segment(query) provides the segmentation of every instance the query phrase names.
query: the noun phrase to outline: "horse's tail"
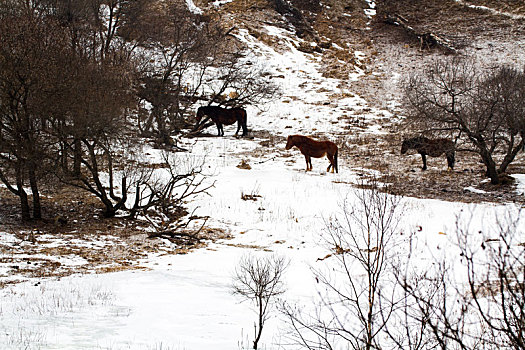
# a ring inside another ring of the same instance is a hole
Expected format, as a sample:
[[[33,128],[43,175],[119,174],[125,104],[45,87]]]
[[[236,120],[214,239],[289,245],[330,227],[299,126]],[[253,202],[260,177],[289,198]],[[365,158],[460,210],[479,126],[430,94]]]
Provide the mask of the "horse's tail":
[[[455,149],[452,149],[447,156],[449,165],[450,168],[453,169],[455,164]]]
[[[334,165],[336,172],[337,174],[338,172],[338,159],[337,161],[338,155],[338,148],[336,148],[336,150],[334,154]]]
[[[242,117],[242,121],[243,135],[247,135],[248,131],[247,124],[247,113],[245,109],[241,109]]]
[[[451,169],[453,169],[455,164],[455,157],[457,140],[456,138],[456,142],[452,142],[451,140],[451,146],[447,153],[447,158],[448,164]]]

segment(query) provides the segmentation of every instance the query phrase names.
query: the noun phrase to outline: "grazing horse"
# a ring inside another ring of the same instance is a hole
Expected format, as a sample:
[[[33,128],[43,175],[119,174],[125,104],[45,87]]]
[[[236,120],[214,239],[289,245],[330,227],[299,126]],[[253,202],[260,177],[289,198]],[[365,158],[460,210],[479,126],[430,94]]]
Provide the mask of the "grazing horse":
[[[437,157],[445,153],[447,160],[449,170],[453,169],[455,161],[455,145],[453,141],[443,138],[435,139],[431,139],[422,136],[403,140],[401,150],[401,154],[405,154],[408,149],[415,149],[422,156],[423,164],[422,170],[427,170],[426,155]]]
[[[198,108],[196,118],[199,124],[203,116],[206,116],[211,119],[216,124],[218,131],[218,136],[224,136],[223,124],[228,125],[233,125],[237,120],[238,126],[235,136],[237,135],[242,126],[243,131],[242,136],[246,136],[248,132],[247,125],[247,114],[244,109],[239,107],[228,109],[217,106],[204,106]]]
[[[326,155],[330,162],[330,164],[327,169],[327,173],[332,167],[331,172],[335,170],[338,174],[338,164],[337,162],[338,148],[336,144],[330,141],[316,141],[308,137],[300,135],[289,135],[285,149],[288,150],[295,146],[298,148],[305,157],[307,166],[306,171],[312,170],[311,157],[320,158]]]

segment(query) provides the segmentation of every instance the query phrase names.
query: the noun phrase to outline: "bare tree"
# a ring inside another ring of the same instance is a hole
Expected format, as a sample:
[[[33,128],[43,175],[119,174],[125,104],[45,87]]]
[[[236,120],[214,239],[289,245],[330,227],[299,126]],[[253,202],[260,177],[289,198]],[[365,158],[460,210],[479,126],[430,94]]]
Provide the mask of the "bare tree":
[[[379,189],[377,182],[373,181],[371,186],[363,186],[357,191],[355,202],[345,202],[341,217],[332,219],[327,225],[325,239],[333,255],[327,257],[329,264],[333,259],[333,264],[328,265],[326,270],[315,269],[314,274],[326,291],[321,296],[320,306],[316,313],[305,318],[290,307],[285,305],[283,309],[295,331],[294,340],[309,349],[334,349],[340,342],[353,349],[373,349],[380,348],[382,333],[396,305],[392,298],[396,284],[389,280],[392,276],[388,269],[389,263],[394,247],[393,237],[396,232],[400,213],[400,198],[388,193],[388,188]]]
[[[472,217],[458,216],[456,223],[456,234],[460,260],[449,262],[447,257],[437,258],[430,264],[431,268],[418,266],[418,260],[410,261],[400,273],[396,273],[397,279],[404,292],[407,301],[402,309],[398,310],[400,316],[397,329],[389,326],[389,333],[399,349],[424,349],[428,348],[451,349],[524,349],[525,323],[524,250],[518,237],[523,234],[521,226],[522,220],[520,210],[513,213],[509,211],[499,217],[494,227],[486,227],[477,232],[471,232]],[[407,343],[407,333],[411,336],[417,335],[418,343]],[[405,330],[403,339],[401,330]]]
[[[68,173],[66,168],[60,174],[62,181],[68,184],[82,189],[94,195],[99,199],[103,206],[103,217],[114,217],[119,210],[124,210],[130,189],[131,185],[128,173],[134,169],[135,164],[115,161],[120,152],[116,147],[118,143],[97,139],[81,138],[82,147],[86,151],[81,154],[82,171],[78,174],[72,173]],[[115,176],[116,168],[124,169],[118,173],[121,176]],[[119,188],[119,195],[114,189]],[[106,181],[106,174],[109,175]],[[119,179],[120,183],[116,183]]]
[[[187,213],[184,203],[191,198],[199,194],[207,194],[208,190],[214,186],[214,182],[208,181],[209,177],[204,172],[205,158],[198,158],[185,153],[171,153],[164,151],[162,167],[137,178],[134,182],[134,202],[128,209],[132,218],[139,213],[142,218],[148,221],[156,232],[150,233],[150,237],[161,237],[173,241],[179,241],[184,240],[193,243],[199,240],[200,231],[207,221],[207,217],[203,218],[194,215],[197,208],[191,213]],[[197,219],[204,219],[202,225],[196,229],[189,225]]]
[[[212,22],[207,18],[190,12],[185,3],[177,1],[164,2],[160,1],[156,1],[141,5],[144,9],[137,16],[136,21],[143,32],[133,35],[138,44],[143,48],[145,56],[144,63],[141,68],[142,77],[138,93],[141,100],[149,105],[139,117],[139,128],[143,134],[153,136],[166,146],[171,144],[171,135],[179,131],[186,126],[185,114],[197,99],[197,94],[203,83],[205,75],[211,67],[218,64],[217,60],[226,50],[228,31],[224,30],[218,23]]]
[[[396,309],[386,327],[386,332],[395,349],[448,349],[456,344],[458,339],[465,339],[465,344],[471,329],[467,328],[466,308],[459,297],[457,285],[450,275],[451,266],[445,259],[436,261],[431,264],[432,268],[421,264],[420,260],[414,257],[410,253],[405,261],[394,266],[395,274],[395,280],[401,288],[401,295]],[[410,243],[414,240],[416,236],[411,236]]]
[[[0,179],[12,193],[20,198],[23,219],[31,218],[29,197],[26,188],[29,183],[33,199],[33,218],[41,218],[41,209],[39,191],[41,177],[54,173],[64,183],[81,188],[96,196],[102,203],[104,216],[112,218],[119,210],[128,211],[133,216],[139,211],[147,211],[154,207],[165,213],[181,211],[181,201],[200,191],[205,178],[198,165],[182,173],[166,160],[169,172],[162,181],[154,178],[152,169],[141,163],[135,163],[131,154],[138,143],[127,117],[136,111],[135,62],[132,55],[133,44],[126,43],[120,33],[126,34],[130,24],[129,16],[138,14],[133,6],[141,2],[113,1],[97,1],[43,0],[34,2],[20,2],[14,6],[0,5],[0,116]],[[135,194],[135,201],[128,197]]]
[[[265,323],[269,317],[270,306],[276,297],[284,293],[285,290],[282,281],[283,275],[288,265],[288,261],[283,257],[274,255],[269,257],[256,257],[252,255],[247,255],[241,259],[236,269],[232,286],[232,292],[236,295],[253,302],[255,306],[258,320],[255,326],[255,337],[253,343],[253,349],[257,349]]]
[[[455,57],[448,61],[438,61],[423,72],[411,76],[405,87],[405,103],[409,116],[408,122],[424,132],[446,134],[455,138],[465,138],[467,146],[467,150],[478,154],[485,165],[487,175],[493,184],[501,183],[497,173],[505,172],[508,166],[525,144],[525,72],[507,67],[496,67],[487,71],[481,69],[472,61]]]
[[[467,284],[470,293],[466,296],[470,301],[470,311],[476,315],[479,320],[479,330],[480,338],[478,342],[487,348],[520,349],[525,349],[525,250],[522,243],[519,239],[523,237],[523,221],[520,217],[521,212],[515,213],[507,212],[497,219],[496,227],[490,228],[485,232],[481,232],[481,244],[474,236],[468,227],[458,225],[458,244],[467,269]]]
[[[116,161],[120,147],[128,148],[129,144],[123,141],[123,135],[129,131],[125,116],[134,106],[134,99],[132,93],[132,79],[128,76],[126,62],[107,60],[97,62],[90,59],[79,59],[74,74],[70,77],[76,79],[69,92],[71,101],[65,113],[59,117],[54,129],[55,134],[61,141],[64,150],[63,157],[71,156],[75,165],[72,172],[67,165],[69,163],[63,159],[59,162],[61,179],[67,183],[83,188],[100,199],[104,206],[104,216],[109,217],[114,216],[116,212],[125,206],[127,191],[130,185],[126,177],[121,178],[121,185],[122,195],[117,197],[114,193],[113,174],[115,166],[123,166]],[[105,173],[109,174],[109,184],[105,184],[103,180]]]
[[[43,16],[27,3],[0,9],[0,60],[0,179],[12,193],[20,198],[22,218],[27,220],[31,217],[28,197],[25,187],[28,183],[32,191],[33,218],[37,219],[41,218],[40,189],[40,179],[49,172],[49,158],[54,146],[55,139],[49,138],[48,130],[54,115],[60,107],[55,98],[61,95],[64,83],[62,71],[67,53],[67,46],[62,38],[64,33],[54,19]]]
[[[265,73],[264,68],[249,61],[244,55],[245,50],[232,34],[236,28],[224,28],[220,18],[191,13],[185,3],[177,1],[162,2],[158,1],[141,4],[140,0],[136,6],[142,10],[135,17],[128,16],[124,22],[133,20],[141,29],[140,33],[125,24],[123,32],[138,42],[144,53],[141,80],[138,91],[143,107],[138,119],[138,126],[143,135],[155,137],[161,144],[172,145],[172,136],[194,122],[187,117],[192,115],[191,109],[198,100],[207,100],[208,105],[214,104],[232,107],[240,107],[251,104],[259,104],[263,99],[273,97],[278,90]]]
[[[484,104],[492,106],[495,118],[501,126],[496,135],[489,141],[494,144],[501,144],[502,152],[504,156],[499,165],[498,172],[503,173],[514,159],[519,151],[523,150],[525,143],[525,72],[512,67],[501,66],[491,71],[482,85],[482,92],[481,97],[485,96]]]
[[[249,105],[260,105],[276,96],[280,93],[279,87],[272,81],[267,73],[263,64],[257,64],[253,62],[253,58],[246,57],[241,48],[237,48],[238,51],[231,52],[227,55],[223,55],[217,63],[218,67],[214,67],[213,70],[216,77],[206,79],[202,86],[203,94],[208,101],[207,105],[214,105],[228,107],[243,107]],[[191,132],[196,133],[215,123],[208,122],[210,117],[202,119],[200,123],[195,124]]]
[[[209,104],[213,104],[235,107],[243,106],[252,104],[255,105],[260,104],[265,100],[269,99],[275,96],[279,93],[279,89],[269,78],[264,65],[253,63],[254,58],[246,57],[240,50],[233,52],[222,59],[217,70],[217,75],[220,79],[215,79],[207,84],[207,88],[210,92]]]
[[[392,311],[387,314],[390,318],[385,324],[386,344],[392,349],[421,350],[425,349],[446,348],[446,343],[441,341],[447,338],[440,335],[440,329],[434,325],[440,317],[435,311],[435,306],[442,302],[447,294],[444,272],[448,269],[446,265],[441,265],[435,268],[433,274],[427,273],[427,266],[419,263],[418,257],[415,253],[418,249],[417,232],[412,232],[406,241],[407,245],[405,254],[400,250],[390,262],[393,270],[393,283],[397,284],[396,293],[392,299],[395,305]],[[424,300],[417,296],[426,296]]]
[[[46,7],[68,33],[65,39],[69,41],[70,49],[69,55],[70,61],[67,65],[71,67],[69,74],[69,90],[62,96],[70,103],[60,102],[66,107],[61,115],[56,117],[62,119],[59,125],[62,145],[60,152],[62,156],[62,166],[67,168],[69,155],[73,154],[73,171],[78,177],[80,173],[82,154],[85,150],[80,136],[85,135],[86,127],[89,123],[103,120],[107,116],[109,108],[131,108],[132,87],[135,70],[135,64],[132,57],[134,46],[118,35],[121,27],[123,14],[127,11],[130,2],[122,0],[103,1],[99,0],[42,0],[42,6]],[[90,106],[97,106],[102,109],[100,118],[95,116],[94,109]],[[102,75],[103,81],[90,80],[88,76],[98,77],[101,71],[106,71]],[[104,84],[109,93],[104,94],[102,88]],[[126,118],[119,110],[116,114]]]
[[[88,56],[95,61],[102,61],[115,54],[116,50],[121,53],[131,53],[133,46],[126,43],[123,36],[119,35],[121,29],[124,25],[123,16],[131,11],[132,5],[138,1],[115,0],[39,0],[34,3],[46,11],[58,20],[63,27],[67,29],[69,33],[68,37],[72,52],[72,55]]]

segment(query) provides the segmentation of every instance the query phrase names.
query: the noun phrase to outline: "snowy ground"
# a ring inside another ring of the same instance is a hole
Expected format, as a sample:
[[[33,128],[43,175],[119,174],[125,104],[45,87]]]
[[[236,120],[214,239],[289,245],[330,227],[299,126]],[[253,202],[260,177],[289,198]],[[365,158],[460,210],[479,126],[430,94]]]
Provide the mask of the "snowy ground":
[[[331,259],[317,261],[330,253],[320,237],[331,217],[341,212],[343,200],[354,198],[356,189],[352,186],[357,178],[351,164],[341,161],[338,174],[326,173],[327,159],[313,159],[313,172],[306,173],[304,159],[296,149],[284,151],[284,136],[296,133],[325,135],[327,139],[344,133],[351,126],[340,115],[359,113],[365,122],[361,132],[372,133],[382,132],[374,120],[389,117],[389,112],[372,109],[362,98],[340,88],[337,80],[325,79],[318,72],[318,63],[315,57],[296,51],[290,44],[288,53],[278,53],[256,42],[241,31],[239,35],[252,45],[254,54],[266,56],[268,68],[279,80],[285,93],[279,101],[268,103],[263,111],[248,109],[248,123],[255,136],[269,129],[280,138],[273,142],[257,136],[253,139],[237,139],[233,137],[235,126],[225,127],[226,137],[203,137],[180,146],[192,147],[191,156],[206,157],[215,187],[210,190],[210,196],[203,195],[188,205],[198,208],[196,214],[212,216],[208,226],[224,228],[234,239],[211,243],[207,248],[184,255],[152,255],[139,263],[149,269],[103,274],[76,275],[59,279],[44,279],[12,285],[1,290],[0,325],[0,347],[4,349],[246,349],[252,342],[255,316],[250,304],[231,294],[232,274],[240,258],[247,253],[266,255],[274,252],[290,258],[290,265],[285,276],[287,291],[282,297],[288,301],[305,305],[312,304],[319,286],[311,269],[330,265]],[[405,207],[395,247],[402,251],[408,232],[417,232],[420,260],[432,264],[432,256],[449,253],[453,261],[459,259],[453,246],[456,216],[461,212],[473,215],[472,232],[477,232],[495,222],[495,215],[506,210],[516,210],[512,205],[469,204],[404,198]],[[275,313],[263,333],[262,349],[280,349],[286,342],[286,330],[279,314]],[[268,32],[286,39],[283,30],[269,27]],[[241,199],[242,193],[259,195],[255,201]],[[244,159],[251,165],[251,170],[236,167]],[[5,233],[2,239],[8,240],[10,236]]]

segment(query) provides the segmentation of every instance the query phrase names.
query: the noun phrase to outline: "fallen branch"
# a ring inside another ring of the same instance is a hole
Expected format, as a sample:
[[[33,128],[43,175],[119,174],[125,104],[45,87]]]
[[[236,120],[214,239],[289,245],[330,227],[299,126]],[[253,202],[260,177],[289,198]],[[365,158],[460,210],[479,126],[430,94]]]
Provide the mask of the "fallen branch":
[[[262,164],[267,162],[270,161],[274,160],[276,158],[275,156],[266,160],[260,161],[254,164]]]
[[[175,240],[174,239],[191,241],[196,243],[201,241],[200,240],[200,239],[197,235],[197,233],[191,233],[183,232],[172,230],[164,230],[166,231],[157,232],[153,232],[148,234],[148,238],[162,238],[167,239],[171,241]]]
[[[441,37],[436,34],[429,32],[419,32],[415,29],[409,25],[407,20],[401,16],[396,14],[390,14],[385,17],[384,21],[385,23],[401,27],[411,36],[418,40],[420,43],[420,49],[429,49],[434,47],[438,47],[445,50],[448,53],[457,53],[457,49],[453,47],[451,43],[446,39]]]
[[[209,127],[215,124],[215,123],[211,121],[207,123],[206,123],[210,118],[208,117],[201,122],[203,123],[197,123],[193,129],[190,132],[186,133],[186,136],[194,136],[198,134],[204,129]]]
[[[197,208],[195,208],[191,216],[190,215],[185,223],[180,223],[175,227],[155,232],[148,233],[148,238],[161,238],[166,239],[174,243],[179,244],[181,243],[181,239],[189,243],[186,244],[192,244],[199,243],[201,238],[198,236],[204,227],[208,220],[210,216],[199,217],[201,216],[194,216],[193,214]],[[187,229],[190,223],[197,219],[204,219],[202,225],[196,230],[189,233]],[[153,222],[149,220],[149,218],[148,221]]]

